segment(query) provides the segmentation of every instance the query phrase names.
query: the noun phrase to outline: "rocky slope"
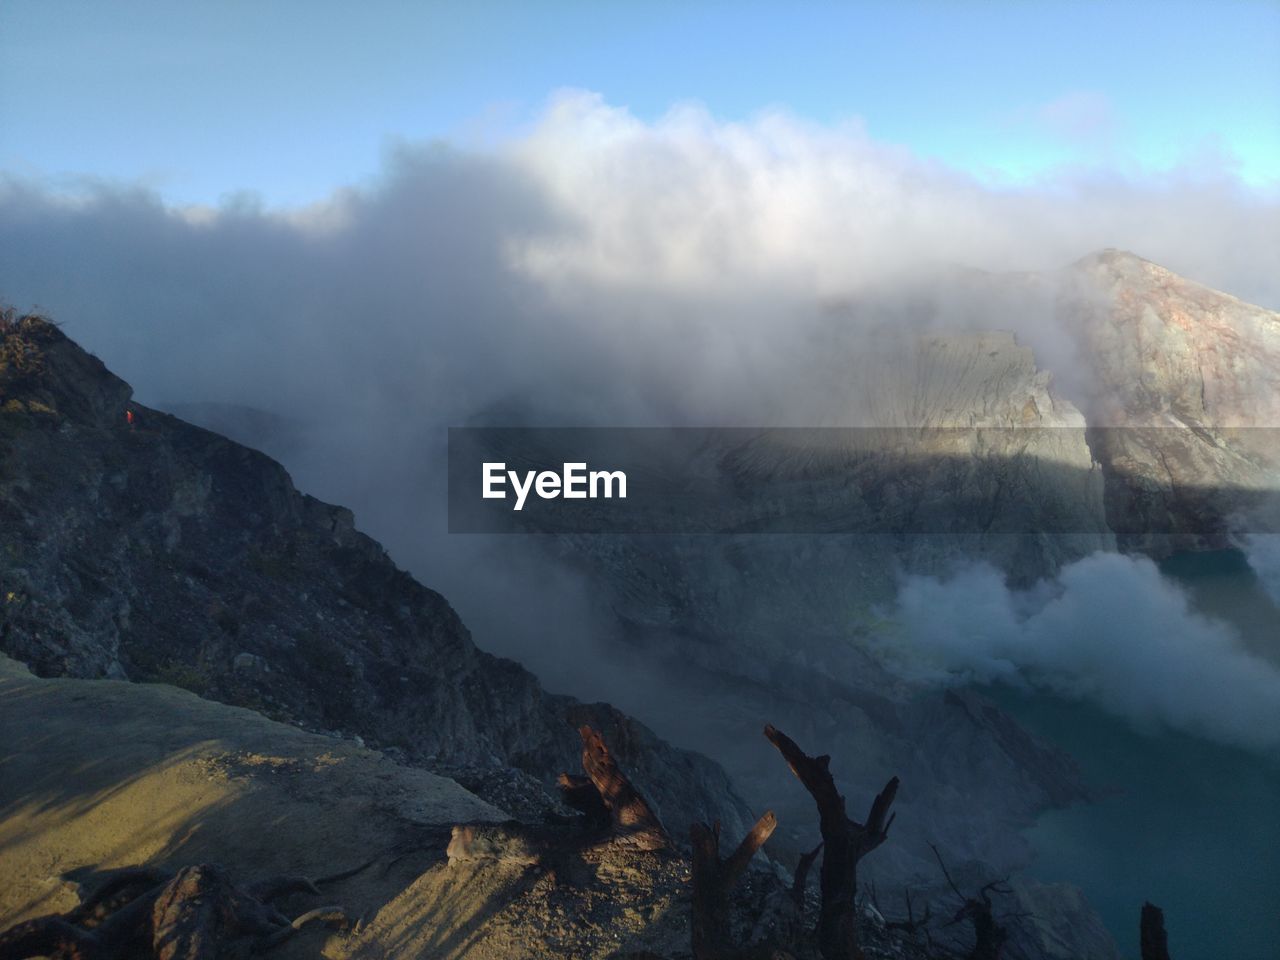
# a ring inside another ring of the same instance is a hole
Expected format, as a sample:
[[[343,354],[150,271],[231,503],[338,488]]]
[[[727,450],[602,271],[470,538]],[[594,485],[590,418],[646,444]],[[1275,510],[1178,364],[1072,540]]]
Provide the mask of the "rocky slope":
[[[0,734],[9,745],[0,765],[0,931],[25,920],[70,909],[114,869],[141,864],[171,871],[196,863],[216,863],[239,885],[278,875],[320,877],[348,874],[322,884],[321,895],[297,892],[277,903],[291,917],[324,902],[339,904],[355,925],[339,930],[312,925],[271,954],[282,958],[492,960],[688,958],[691,874],[687,860],[674,851],[646,851],[607,842],[561,856],[535,856],[505,814],[452,782],[333,737],[316,735],[163,684],[37,677],[16,662],[0,655]],[[732,927],[740,942],[781,941],[797,960],[818,960],[789,895],[789,880],[758,858],[732,899]],[[940,955],[929,941],[967,950],[973,933],[940,913],[926,931],[894,930],[885,921],[905,919],[898,892],[884,891],[881,912],[864,902],[860,934],[868,960],[922,960]],[[1060,891],[1019,882],[1000,902],[1008,912],[1054,913]],[[484,831],[488,842],[461,850],[449,841],[459,823]],[[1027,918],[1009,924],[1014,945],[1035,943],[1039,920]],[[817,906],[812,882],[805,910],[811,921]],[[1087,909],[1068,898],[1067,907],[1087,922]],[[1109,957],[1092,947],[1078,957]]]
[[[143,863],[174,866],[217,861],[245,880],[292,872],[316,877],[340,872],[382,853],[432,837],[441,848],[455,822],[504,820],[507,815],[447,779],[398,764],[372,751],[329,737],[309,734],[247,710],[216,704],[167,685],[37,678],[21,665],[0,655],[0,731],[10,746],[0,765],[0,928],[43,914],[66,911],[77,903],[63,873],[110,869]],[[373,873],[343,890],[351,910],[362,913],[395,891]]]
[[[359,737],[415,763],[449,771],[513,812],[545,806],[544,786],[562,769],[576,769],[580,722],[599,727],[678,832],[695,817],[718,816],[734,829],[746,829],[746,811],[720,767],[700,756],[673,748],[615,709],[548,695],[522,666],[479,652],[447,601],[397,568],[378,544],[354,529],[351,512],[298,493],[279,463],[227,439],[132,402],[130,388],[46,321],[6,317],[0,378],[0,649],[45,676],[106,677],[164,681],[298,725]]]
[[[1093,450],[1106,475],[1107,517],[1125,547],[1159,555],[1182,549],[1220,548],[1229,544],[1234,531],[1280,530],[1277,491],[1280,487],[1280,315],[1182,278],[1158,265],[1121,251],[1109,250],[1082,259],[1068,270],[1061,285],[1057,317],[1075,339],[1089,374],[1081,401],[1088,414]]]

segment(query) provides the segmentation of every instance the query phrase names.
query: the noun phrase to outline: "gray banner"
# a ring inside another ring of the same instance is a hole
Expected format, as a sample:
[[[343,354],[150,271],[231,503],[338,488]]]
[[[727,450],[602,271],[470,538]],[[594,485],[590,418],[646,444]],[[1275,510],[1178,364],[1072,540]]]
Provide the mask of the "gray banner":
[[[1280,448],[1280,429],[1247,428],[1207,435],[1191,428],[979,428],[454,428],[449,431],[449,530],[454,533],[744,534],[769,533],[1186,535],[1212,538],[1275,531],[1280,474],[1271,455]]]

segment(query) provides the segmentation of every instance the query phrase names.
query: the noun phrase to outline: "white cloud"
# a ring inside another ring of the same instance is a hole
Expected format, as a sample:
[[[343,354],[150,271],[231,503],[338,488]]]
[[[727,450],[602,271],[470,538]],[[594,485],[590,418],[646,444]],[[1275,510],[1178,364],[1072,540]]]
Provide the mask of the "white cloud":
[[[1241,190],[1226,171],[1205,166],[1128,178],[1104,172],[1068,170],[1028,187],[1000,190],[871,138],[857,125],[821,127],[775,111],[742,123],[718,121],[698,105],[681,106],[650,125],[588,93],[560,94],[530,138],[512,146],[511,157],[576,229],[553,236],[526,237],[514,246],[518,265],[542,281],[577,291],[585,281],[620,288],[714,291],[781,290],[806,295],[850,292],[870,283],[919,273],[921,263],[959,263],[987,269],[1051,268],[1103,246],[1124,247],[1209,284],[1280,306],[1268,265],[1280,256],[1280,205]],[[1076,124],[1101,121],[1102,105],[1084,94],[1056,103],[1048,112]]]

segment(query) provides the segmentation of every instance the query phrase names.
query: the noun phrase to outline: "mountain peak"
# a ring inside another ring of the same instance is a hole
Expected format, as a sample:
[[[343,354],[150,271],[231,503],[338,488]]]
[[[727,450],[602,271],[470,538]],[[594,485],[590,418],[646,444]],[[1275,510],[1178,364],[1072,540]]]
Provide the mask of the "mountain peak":
[[[133,392],[131,386],[109,371],[101,361],[74,342],[54,322],[38,314],[19,314],[11,308],[0,311],[0,408],[11,413],[26,413],[64,418],[86,425],[122,424]]]
[[[1132,277],[1144,274],[1156,276],[1170,276],[1175,275],[1171,271],[1157,263],[1142,257],[1130,251],[1118,248],[1108,247],[1090,253],[1072,263],[1070,268],[1084,271],[1107,269],[1118,275]]]

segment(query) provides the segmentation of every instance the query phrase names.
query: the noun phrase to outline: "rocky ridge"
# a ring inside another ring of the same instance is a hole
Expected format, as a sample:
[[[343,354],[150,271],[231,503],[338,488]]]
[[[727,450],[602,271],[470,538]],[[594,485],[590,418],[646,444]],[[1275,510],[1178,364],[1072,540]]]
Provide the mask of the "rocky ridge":
[[[602,731],[674,828],[711,815],[744,830],[748,813],[721,769],[706,758],[667,745],[645,727],[610,707],[547,694],[524,667],[477,650],[449,603],[396,567],[379,545],[355,529],[351,513],[297,492],[283,468],[265,455],[132,401],[130,387],[45,320],[9,317],[3,330],[6,352],[0,375],[0,649],[45,676],[100,677],[166,682],[300,726],[362,740],[418,765],[449,771],[511,810],[546,808],[543,786],[577,762],[576,726],[588,722]]]
[[[1106,516],[1125,548],[1162,556],[1181,549],[1223,549],[1238,533],[1280,530],[1280,315],[1188,280],[1156,264],[1121,251],[1107,250],[1078,261],[1066,274],[1058,301],[1058,316],[1088,363],[1089,378],[1081,402],[1087,411],[1093,450],[1106,476]]]

